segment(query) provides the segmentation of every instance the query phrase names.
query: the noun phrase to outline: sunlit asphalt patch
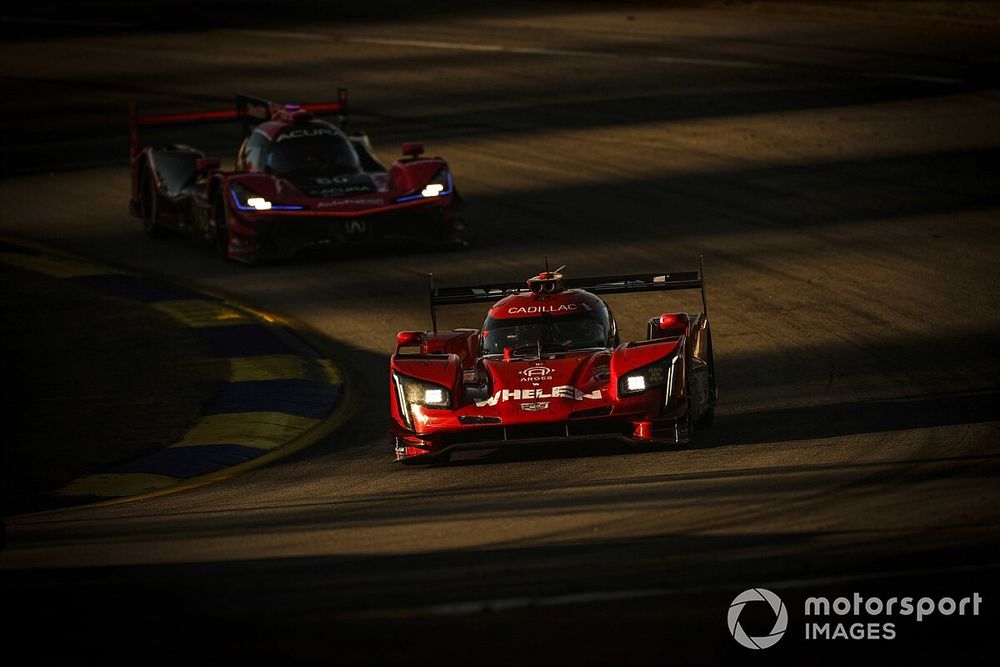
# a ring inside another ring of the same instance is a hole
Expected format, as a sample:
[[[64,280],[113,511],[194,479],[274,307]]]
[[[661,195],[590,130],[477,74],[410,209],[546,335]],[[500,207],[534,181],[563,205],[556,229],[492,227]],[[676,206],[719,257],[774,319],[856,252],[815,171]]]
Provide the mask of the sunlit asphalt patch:
[[[169,315],[182,325],[198,331],[220,357],[230,361],[229,379],[215,398],[202,409],[202,417],[180,440],[163,449],[106,471],[77,479],[57,492],[62,496],[112,499],[158,491],[215,475],[297,442],[300,446],[330,418],[343,396],[342,378],[337,366],[291,327],[272,316],[190,288],[114,269],[35,245],[13,241],[0,241],[0,262],[69,281],[105,295],[137,301]],[[164,388],[163,400],[169,400],[169,388]]]

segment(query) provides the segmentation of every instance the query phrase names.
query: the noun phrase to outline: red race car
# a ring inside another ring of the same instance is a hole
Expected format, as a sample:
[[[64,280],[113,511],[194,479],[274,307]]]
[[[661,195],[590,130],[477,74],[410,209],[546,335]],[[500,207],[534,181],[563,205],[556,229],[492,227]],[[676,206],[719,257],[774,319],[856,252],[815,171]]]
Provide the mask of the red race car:
[[[235,109],[203,113],[140,115],[130,106],[131,214],[141,218],[146,232],[154,237],[168,230],[190,234],[210,242],[223,257],[249,263],[259,260],[286,258],[303,249],[335,245],[413,240],[460,245],[458,212],[463,208],[445,159],[424,157],[422,143],[407,143],[402,146],[403,157],[387,169],[375,155],[367,135],[342,131],[347,117],[347,91],[340,88],[337,102],[302,105],[283,105],[243,95],[237,97]],[[139,149],[138,132],[142,128],[234,122],[242,124],[244,139],[236,154],[234,171],[221,171],[221,161],[189,146],[176,144]],[[335,116],[334,123],[318,119],[320,115]]]
[[[491,449],[515,442],[574,441],[614,438],[645,445],[688,443],[696,424],[701,429],[713,421],[717,396],[715,369],[702,270],[680,273],[642,274],[566,279],[559,270],[543,272],[524,283],[492,284],[464,287],[435,287],[430,276],[432,332],[400,331],[390,363],[390,432],[394,439],[396,460],[406,463],[437,462],[459,449]],[[613,313],[600,295],[685,289],[701,289],[702,312],[692,315],[680,311],[660,314],[648,320],[646,341],[621,343]],[[443,305],[493,302],[481,329],[437,330],[437,309]]]

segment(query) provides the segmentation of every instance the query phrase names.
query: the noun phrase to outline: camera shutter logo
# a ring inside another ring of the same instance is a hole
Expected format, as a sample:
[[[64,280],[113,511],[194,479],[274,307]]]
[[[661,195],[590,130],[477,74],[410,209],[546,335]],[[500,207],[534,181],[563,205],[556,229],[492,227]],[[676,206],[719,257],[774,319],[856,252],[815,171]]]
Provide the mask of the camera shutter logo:
[[[771,647],[779,641],[787,629],[788,621],[788,616],[786,608],[782,600],[774,593],[769,590],[760,588],[753,588],[740,593],[732,602],[728,614],[728,626],[731,634],[738,643],[747,648],[757,650]],[[773,627],[768,635],[757,637],[751,637],[746,634],[739,622],[740,615],[745,605],[750,602],[765,602],[769,604],[775,615],[776,619]]]

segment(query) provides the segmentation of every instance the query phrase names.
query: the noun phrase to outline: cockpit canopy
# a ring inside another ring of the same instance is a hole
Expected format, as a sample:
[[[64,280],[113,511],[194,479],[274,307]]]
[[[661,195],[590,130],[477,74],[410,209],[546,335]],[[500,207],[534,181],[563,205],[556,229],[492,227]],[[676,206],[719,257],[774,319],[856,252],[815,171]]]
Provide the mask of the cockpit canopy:
[[[240,150],[238,165],[240,169],[253,172],[267,172],[283,178],[299,178],[334,177],[358,173],[362,171],[359,158],[349,139],[339,130],[328,123],[314,121],[286,125],[272,137],[261,129],[255,129],[246,140]]]
[[[545,312],[528,317],[487,317],[482,328],[482,354],[503,354],[505,348],[510,349],[513,354],[531,353],[539,350],[543,352],[557,352],[610,347],[613,333],[610,315],[606,307],[584,308],[558,315]]]

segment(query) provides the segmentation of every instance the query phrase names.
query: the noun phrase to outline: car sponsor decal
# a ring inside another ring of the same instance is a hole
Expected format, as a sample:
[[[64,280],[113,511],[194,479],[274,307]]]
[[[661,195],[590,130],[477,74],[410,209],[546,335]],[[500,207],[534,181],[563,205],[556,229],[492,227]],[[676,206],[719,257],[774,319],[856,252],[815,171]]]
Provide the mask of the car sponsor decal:
[[[317,189],[307,189],[307,194],[313,197],[338,197],[354,193],[370,192],[370,188],[365,185],[346,185],[339,187],[332,187]]]
[[[548,379],[554,371],[553,369],[543,366],[534,366],[520,371],[521,378],[521,382],[536,382]]]
[[[366,222],[362,220],[350,220],[345,222],[345,232],[350,235],[357,235],[364,234],[367,230]]]
[[[501,402],[542,399],[561,398],[577,401],[590,400],[598,400],[602,398],[600,389],[587,393],[579,389],[568,385],[554,386],[550,390],[540,389],[500,389],[491,397],[483,401],[476,401],[476,407],[487,407],[494,406]]]
[[[317,208],[341,206],[379,206],[384,204],[384,200],[381,198],[353,198],[351,199],[345,199],[329,201],[324,201],[317,203]]]
[[[312,129],[303,129],[287,131],[279,135],[276,140],[276,143],[289,139],[302,138],[320,136],[336,136],[337,132],[331,129],[321,128],[314,128]]]
[[[529,314],[552,313],[574,311],[578,310],[578,304],[572,303],[567,304],[555,305],[526,306],[514,307],[508,309],[508,314]]]
[[[349,183],[351,182],[352,178],[348,176],[336,176],[334,177],[313,177],[312,181],[319,185],[337,185]]]
[[[520,409],[528,411],[541,411],[546,410],[550,407],[550,402],[542,402],[520,403]]]

